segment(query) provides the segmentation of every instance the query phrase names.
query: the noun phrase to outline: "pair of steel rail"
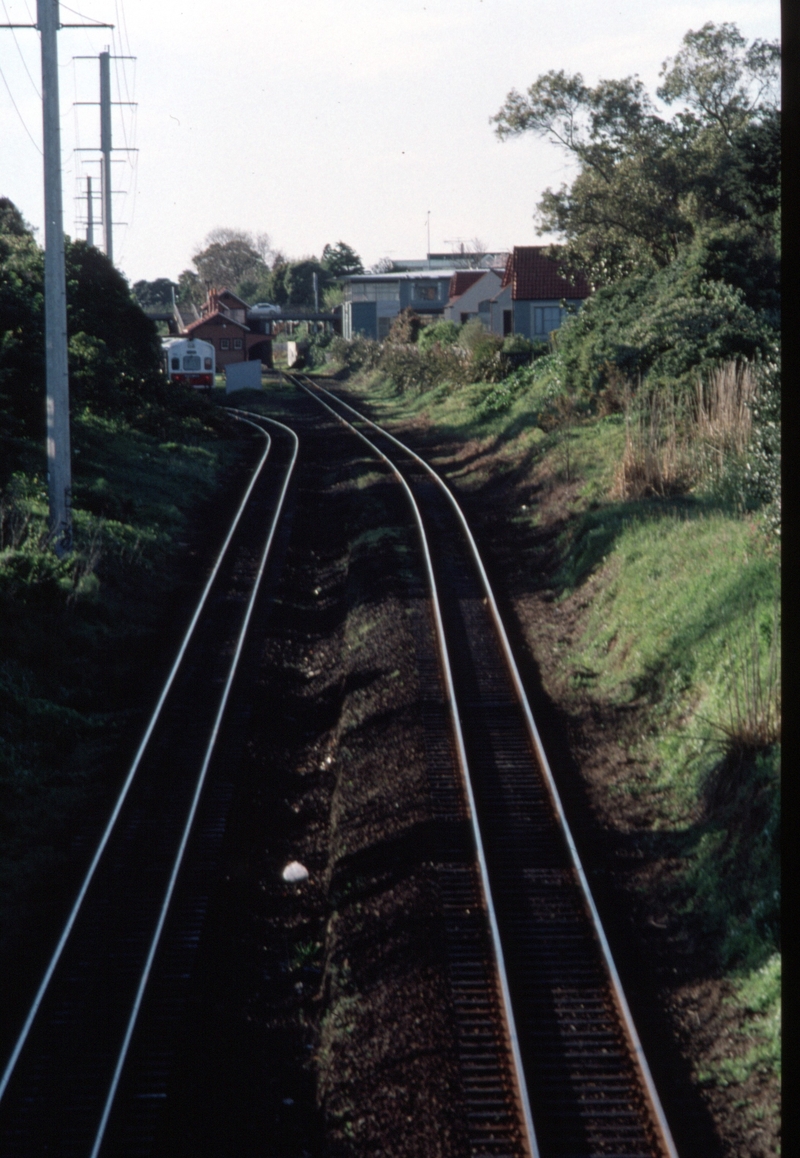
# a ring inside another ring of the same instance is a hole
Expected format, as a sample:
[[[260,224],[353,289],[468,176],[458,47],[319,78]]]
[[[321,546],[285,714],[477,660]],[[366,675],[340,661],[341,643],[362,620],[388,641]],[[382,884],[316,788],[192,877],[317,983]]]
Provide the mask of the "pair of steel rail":
[[[459,706],[452,663],[437,589],[438,585],[421,508],[401,466],[410,462],[442,494],[458,523],[478,575],[484,603],[489,612],[553,813],[602,959],[631,1060],[638,1073],[652,1128],[653,1153],[666,1158],[678,1158],[674,1142],[632,1017],[592,893],[578,853],[494,595],[471,530],[451,490],[429,464],[406,445],[339,397],[305,376],[291,375],[289,379],[315,399],[317,403],[354,432],[391,470],[408,497],[419,534],[432,602],[440,661],[450,710],[454,740],[467,798],[485,908],[489,924],[509,1050],[512,1058],[517,1100],[522,1121],[525,1146],[531,1158],[540,1158],[540,1151],[506,964],[506,953],[494,899],[491,876],[462,723],[463,710]],[[366,427],[385,447],[388,443],[397,453],[390,455],[353,423]],[[639,1153],[639,1144],[633,1141],[625,1153]],[[603,1153],[601,1142],[596,1150],[589,1147],[585,1153]],[[591,1000],[577,1003],[581,1006],[591,1005]],[[605,1046],[597,1046],[601,1055]],[[597,1114],[597,1104],[590,1109]],[[609,1114],[618,1112],[611,1106]]]
[[[136,827],[141,818],[128,816],[125,810],[171,694],[185,665],[186,657],[205,612],[215,597],[217,582],[224,564],[230,565],[231,544],[267,468],[274,442],[264,425],[279,430],[290,439],[292,450],[277,483],[279,490],[238,627],[234,627],[232,654],[226,656],[211,695],[219,694],[215,706],[210,702],[212,727],[201,747],[190,790],[182,793],[182,805],[188,799],[188,807],[175,835],[179,838],[171,849],[172,861],[148,938],[138,946],[137,976],[121,1039],[110,1045],[98,1068],[97,1059],[75,1061],[91,1070],[87,1082],[105,1084],[105,1094],[98,1099],[94,1090],[78,1089],[76,1102],[94,1101],[91,1126],[84,1122],[49,1123],[48,1151],[62,1156],[78,1153],[96,1158],[100,1154],[172,901],[247,635],[298,452],[298,439],[292,430],[272,420],[231,410],[234,419],[258,431],[264,440],[264,447],[218,554],[90,864],[0,1080],[0,1150],[11,1155],[30,1153],[39,1126],[54,1110],[47,1104],[41,1075],[42,1065],[31,1043],[47,1003],[49,1022],[57,1024],[69,1017],[64,998],[52,997],[64,972],[70,969],[64,962],[78,922],[84,917],[88,898],[121,828]],[[68,1105],[64,1117],[87,1116],[85,1106]],[[100,955],[106,951],[101,923],[93,949]],[[74,1026],[76,1059],[81,1054],[81,1024]],[[184,721],[191,729],[202,729],[207,721],[187,719],[184,711]],[[110,967],[115,970],[129,970],[128,962],[117,958]],[[74,1076],[67,1066],[54,1080],[69,1081]],[[101,994],[84,994],[84,1003],[95,1003]],[[154,785],[152,805],[158,808],[158,784]]]

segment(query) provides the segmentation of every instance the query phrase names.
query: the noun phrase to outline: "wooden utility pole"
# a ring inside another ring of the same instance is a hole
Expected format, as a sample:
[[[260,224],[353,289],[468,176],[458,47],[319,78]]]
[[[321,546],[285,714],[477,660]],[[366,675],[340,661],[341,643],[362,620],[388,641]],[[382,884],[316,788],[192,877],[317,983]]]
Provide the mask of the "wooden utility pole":
[[[57,35],[60,26],[59,0],[37,0],[37,25],[6,24],[0,27],[36,27],[41,37],[45,229],[45,279],[46,444],[50,535],[56,552],[61,556],[72,550],[71,469],[65,266],[61,172],[60,120],[58,84]],[[105,24],[88,24],[65,27],[113,27]]]

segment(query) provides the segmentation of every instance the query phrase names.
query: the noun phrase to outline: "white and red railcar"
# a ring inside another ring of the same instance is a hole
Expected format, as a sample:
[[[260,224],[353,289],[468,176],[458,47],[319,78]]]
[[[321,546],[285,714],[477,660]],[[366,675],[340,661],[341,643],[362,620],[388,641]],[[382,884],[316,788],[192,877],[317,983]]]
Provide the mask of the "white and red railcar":
[[[214,384],[215,368],[215,347],[209,342],[192,338],[173,338],[164,340],[162,344],[165,374],[170,380],[183,383],[196,388],[211,390]]]

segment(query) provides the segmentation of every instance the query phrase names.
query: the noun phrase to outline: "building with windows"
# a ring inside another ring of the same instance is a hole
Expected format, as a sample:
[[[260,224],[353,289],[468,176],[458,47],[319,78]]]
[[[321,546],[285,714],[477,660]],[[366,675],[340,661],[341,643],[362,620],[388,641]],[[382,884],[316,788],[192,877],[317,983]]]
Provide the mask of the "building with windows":
[[[209,316],[217,312],[221,313],[244,325],[248,320],[247,316],[250,308],[248,304],[231,291],[227,289],[211,289],[202,308],[201,317]]]
[[[444,319],[453,321],[457,324],[463,324],[473,318],[479,318],[488,330],[490,326],[490,303],[499,290],[502,282],[502,270],[486,269],[488,270],[465,270],[456,272],[451,279],[448,303],[444,311]]]
[[[434,259],[444,255],[429,255],[426,261],[395,263],[396,268],[383,273],[352,275],[343,279],[342,334],[347,339],[360,335],[376,340],[385,340],[396,316],[405,308],[413,309],[427,324],[443,318],[462,324],[474,317],[479,318],[487,329],[501,336],[519,334],[531,340],[546,341],[570,313],[577,311],[591,291],[583,273],[565,270],[557,260],[547,255],[548,246],[517,246],[508,255],[503,272],[495,268],[467,269],[457,267],[457,255],[453,255],[453,268],[445,269]]]
[[[388,267],[380,272],[450,269],[460,271],[484,270],[488,268],[496,268],[502,272],[509,255],[508,251],[484,252],[469,252],[462,248],[461,252],[437,253],[428,253],[425,259],[385,259]]]
[[[569,313],[576,312],[591,291],[583,273],[562,270],[557,260],[546,256],[546,247],[538,246],[514,247],[508,259],[502,281],[502,286],[491,311],[491,330],[502,335],[511,333],[519,334],[531,340],[547,340],[552,332],[560,328]]]
[[[422,269],[414,272],[393,272],[378,274],[351,275],[343,279],[344,297],[342,315],[342,332],[346,340],[358,335],[382,341],[388,334],[394,319],[403,309],[410,308],[421,317],[426,324],[441,319],[449,299],[449,286],[455,269]]]
[[[248,338],[261,336],[251,335],[247,326],[226,314],[218,310],[203,317],[186,327],[185,335],[212,343],[215,348],[217,368],[221,368],[231,363],[248,360]]]
[[[227,289],[210,291],[199,318],[184,328],[184,336],[197,338],[212,343],[215,349],[217,369],[222,369],[229,364],[258,359],[268,367],[272,367],[272,338],[261,333],[253,332],[246,322],[249,307],[244,301]]]

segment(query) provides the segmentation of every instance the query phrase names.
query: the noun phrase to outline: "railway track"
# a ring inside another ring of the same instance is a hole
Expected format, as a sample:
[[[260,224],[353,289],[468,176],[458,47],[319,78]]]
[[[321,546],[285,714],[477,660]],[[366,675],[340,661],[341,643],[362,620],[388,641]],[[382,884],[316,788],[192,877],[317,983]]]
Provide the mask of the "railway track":
[[[297,455],[297,437],[282,424],[233,411],[239,421],[257,429],[264,438],[263,452],[221,549],[76,900],[0,1080],[0,1153],[11,1156],[54,1155],[65,1158],[148,1152],[164,1100],[173,1046],[171,1032],[178,1020],[203,918],[228,803],[224,778],[215,777],[215,755],[235,677]]]
[[[332,393],[297,375],[290,379],[367,442],[400,479],[414,505],[429,572],[440,657],[421,672],[431,791],[440,832],[438,874],[445,915],[451,992],[470,1152],[475,1155],[587,1158],[600,1155],[630,1158],[678,1158],[639,1040],[477,548],[452,494],[419,456]]]

